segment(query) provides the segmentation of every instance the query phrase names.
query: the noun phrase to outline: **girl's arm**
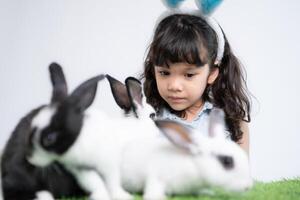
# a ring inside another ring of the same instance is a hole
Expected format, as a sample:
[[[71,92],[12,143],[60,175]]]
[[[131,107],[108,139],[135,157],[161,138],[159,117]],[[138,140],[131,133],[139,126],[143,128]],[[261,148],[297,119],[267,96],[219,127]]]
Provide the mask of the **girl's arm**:
[[[241,121],[240,126],[241,130],[243,133],[242,138],[238,141],[237,142],[241,147],[241,148],[245,150],[248,155],[249,155],[249,130],[248,123],[244,121]]]

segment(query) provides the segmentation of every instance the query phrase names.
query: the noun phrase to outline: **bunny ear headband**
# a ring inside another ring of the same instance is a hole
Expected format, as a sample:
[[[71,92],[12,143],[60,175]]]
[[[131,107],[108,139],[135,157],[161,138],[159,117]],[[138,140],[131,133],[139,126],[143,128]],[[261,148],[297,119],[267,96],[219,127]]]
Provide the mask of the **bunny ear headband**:
[[[205,18],[207,22],[215,32],[217,36],[217,39],[218,47],[216,59],[214,64],[220,66],[223,57],[225,45],[225,40],[222,29],[219,25],[216,20],[209,16],[216,8],[218,6],[219,6],[222,1],[223,0],[195,0],[196,6],[197,6],[199,10],[185,10],[179,9],[180,3],[181,5],[184,0],[164,0],[165,4],[176,13],[186,13],[198,16],[201,15]]]

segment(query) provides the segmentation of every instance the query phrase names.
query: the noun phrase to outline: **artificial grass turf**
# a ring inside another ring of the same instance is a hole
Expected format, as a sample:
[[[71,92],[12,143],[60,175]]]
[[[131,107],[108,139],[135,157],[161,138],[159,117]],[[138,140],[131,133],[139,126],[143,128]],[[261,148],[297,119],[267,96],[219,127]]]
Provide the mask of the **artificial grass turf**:
[[[216,189],[214,194],[206,195],[202,195],[195,197],[180,196],[176,197],[171,197],[167,199],[172,200],[300,200],[300,177],[293,179],[283,179],[283,180],[266,183],[260,182],[255,182],[253,188],[246,192],[240,194],[227,192]],[[60,200],[88,200],[88,198],[63,198]],[[142,200],[142,196],[135,196],[135,200]]]

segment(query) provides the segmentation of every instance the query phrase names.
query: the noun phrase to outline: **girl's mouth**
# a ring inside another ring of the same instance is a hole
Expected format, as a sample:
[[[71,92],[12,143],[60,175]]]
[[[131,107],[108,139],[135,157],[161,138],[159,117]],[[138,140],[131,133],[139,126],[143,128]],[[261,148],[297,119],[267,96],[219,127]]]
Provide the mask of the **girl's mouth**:
[[[185,98],[180,97],[176,97],[170,96],[167,98],[173,103],[181,103],[185,101]]]

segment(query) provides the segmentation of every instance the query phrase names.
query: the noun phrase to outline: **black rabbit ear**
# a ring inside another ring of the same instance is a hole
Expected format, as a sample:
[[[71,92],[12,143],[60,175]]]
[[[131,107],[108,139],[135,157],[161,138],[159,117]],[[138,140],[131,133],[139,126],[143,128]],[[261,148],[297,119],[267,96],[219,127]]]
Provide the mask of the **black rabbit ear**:
[[[172,121],[168,120],[156,120],[155,123],[157,126],[166,137],[172,143],[176,146],[190,153],[195,154],[199,153],[199,152],[197,145],[193,142],[195,141],[191,138],[191,134],[190,132],[184,125],[177,122]]]
[[[131,104],[132,109],[136,116],[137,117],[138,117],[138,113],[137,115],[138,109],[137,111],[138,107],[144,106],[142,104],[143,97],[142,88],[141,82],[137,79],[133,77],[128,77],[125,81],[125,83],[129,97]]]
[[[51,103],[61,102],[62,101],[68,96],[68,92],[66,80],[61,66],[59,64],[55,63],[51,63],[49,67],[50,76],[52,84],[53,90],[52,94]]]
[[[122,109],[127,113],[131,110],[131,105],[125,84],[122,83],[109,75],[106,75],[107,80],[108,79],[111,89],[113,96],[118,106]]]
[[[82,112],[88,108],[92,103],[94,100],[96,94],[98,82],[105,78],[105,75],[100,75],[86,81],[77,87],[68,98],[68,100],[77,111]]]

